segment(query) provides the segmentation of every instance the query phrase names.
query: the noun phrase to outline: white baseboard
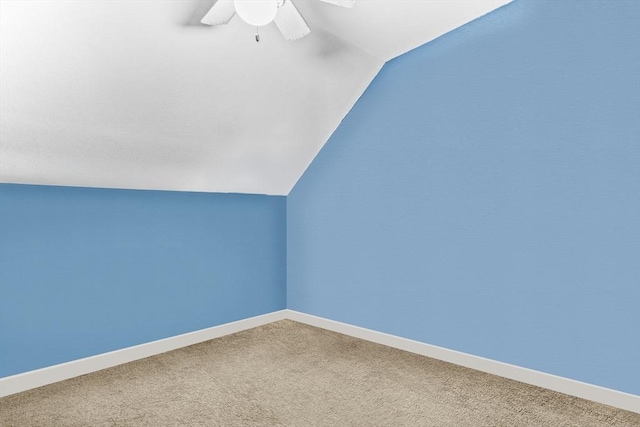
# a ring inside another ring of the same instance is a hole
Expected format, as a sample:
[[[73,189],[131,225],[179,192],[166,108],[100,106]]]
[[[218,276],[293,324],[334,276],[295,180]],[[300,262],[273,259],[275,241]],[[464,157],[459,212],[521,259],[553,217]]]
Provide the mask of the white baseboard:
[[[640,396],[626,393],[554,375],[493,360],[424,343],[319,317],[287,309],[286,317],[295,321],[399,349],[499,376],[604,404],[633,412],[640,413]]]
[[[640,413],[640,396],[630,394],[493,360],[408,339],[287,309],[185,334],[106,353],[3,378],[0,378],[0,398],[9,395],[140,359],[206,341],[281,320],[288,319],[406,351],[466,367],[499,376],[630,411]]]
[[[72,361],[7,377],[0,378],[0,397],[6,396],[31,389],[126,363],[231,334],[281,320],[286,319],[286,310],[282,310],[209,328],[147,343]]]

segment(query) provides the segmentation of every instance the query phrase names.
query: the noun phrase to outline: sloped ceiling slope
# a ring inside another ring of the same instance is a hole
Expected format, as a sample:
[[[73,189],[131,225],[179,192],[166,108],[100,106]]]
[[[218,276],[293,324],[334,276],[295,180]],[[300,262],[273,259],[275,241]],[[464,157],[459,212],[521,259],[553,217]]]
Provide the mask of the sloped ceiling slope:
[[[212,4],[212,0],[38,1],[0,0],[0,182],[99,187],[286,195],[386,61],[431,40],[510,1],[506,0],[448,1],[375,1],[359,0],[353,9],[344,9],[314,0],[295,0],[313,31],[308,37],[295,42],[286,42],[273,24],[261,29],[260,44],[253,39],[254,29],[236,17],[225,27],[205,27],[198,22]]]

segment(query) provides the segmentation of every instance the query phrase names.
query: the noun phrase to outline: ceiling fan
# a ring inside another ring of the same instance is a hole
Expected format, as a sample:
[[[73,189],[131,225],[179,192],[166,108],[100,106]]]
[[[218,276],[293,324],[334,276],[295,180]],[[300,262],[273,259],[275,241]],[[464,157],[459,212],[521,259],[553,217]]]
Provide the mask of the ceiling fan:
[[[273,21],[285,38],[290,41],[299,39],[309,34],[310,30],[305,20],[291,0],[218,0],[200,22],[204,24],[214,26],[227,24],[236,13],[246,22],[256,27],[256,42],[260,41],[258,27],[266,25]],[[319,0],[323,2],[352,9],[356,0]]]

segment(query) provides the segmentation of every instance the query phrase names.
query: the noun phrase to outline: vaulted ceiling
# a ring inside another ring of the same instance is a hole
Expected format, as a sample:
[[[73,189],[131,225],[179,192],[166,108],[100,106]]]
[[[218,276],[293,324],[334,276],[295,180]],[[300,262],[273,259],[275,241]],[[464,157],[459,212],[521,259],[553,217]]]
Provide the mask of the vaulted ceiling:
[[[506,3],[511,0],[359,0],[351,10],[312,0],[293,0],[313,31],[309,36],[291,43],[284,40],[273,23],[261,29],[261,43],[254,41],[254,29],[236,17],[227,26],[207,27],[198,23],[214,0],[26,1],[0,0],[0,181],[35,184],[286,195],[386,61],[427,42]]]

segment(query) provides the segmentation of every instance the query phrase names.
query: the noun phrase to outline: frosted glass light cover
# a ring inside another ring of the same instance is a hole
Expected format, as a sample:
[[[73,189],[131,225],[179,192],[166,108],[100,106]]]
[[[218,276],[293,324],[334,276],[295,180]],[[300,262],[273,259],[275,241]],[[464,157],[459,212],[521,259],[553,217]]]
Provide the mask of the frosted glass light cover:
[[[234,0],[234,5],[237,13],[244,21],[254,26],[264,26],[271,22],[276,17],[278,0]]]

